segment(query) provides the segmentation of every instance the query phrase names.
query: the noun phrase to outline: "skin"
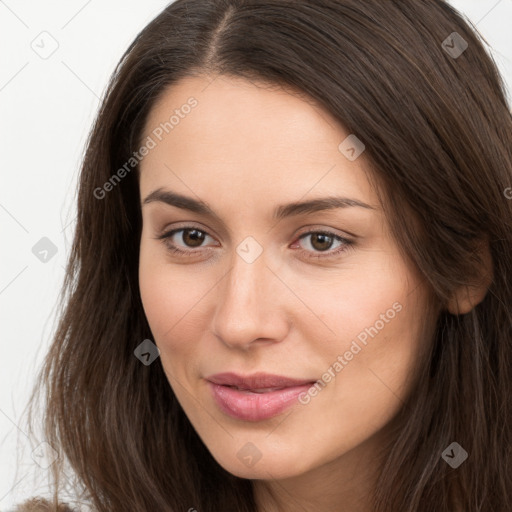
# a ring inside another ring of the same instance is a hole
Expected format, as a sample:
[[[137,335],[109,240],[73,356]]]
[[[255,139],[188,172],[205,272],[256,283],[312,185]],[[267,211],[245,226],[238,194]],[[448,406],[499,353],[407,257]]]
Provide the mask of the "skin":
[[[260,511],[341,511],[368,511],[368,494],[374,484],[376,464],[389,439],[394,420],[410,390],[424,340],[422,324],[429,297],[424,278],[401,255],[368,178],[365,154],[350,162],[337,147],[350,134],[322,107],[302,95],[240,79],[200,77],[186,78],[171,87],[150,112],[143,135],[144,139],[192,95],[199,103],[140,163],[140,203],[153,191],[161,187],[206,202],[221,220],[155,201],[142,205],[143,228],[141,237],[139,279],[143,305],[169,383],[196,431],[219,464],[234,475],[253,480]],[[247,422],[225,415],[213,401],[204,377],[229,370],[245,375],[260,371],[303,379],[319,380],[365,328],[371,327],[397,301],[402,308],[308,404],[297,403],[279,415],[261,422]],[[356,199],[374,208],[346,207],[273,220],[275,206],[332,195]],[[186,226],[204,233],[204,242],[191,246],[190,231],[177,232],[171,240],[182,250],[197,252],[193,257],[177,256],[156,236]],[[313,234],[300,239],[301,234],[326,230],[355,242],[344,251],[329,257],[342,243],[334,239],[324,252]],[[250,264],[235,250],[250,235],[264,251]],[[251,468],[242,462],[236,454],[250,441],[262,456]]]

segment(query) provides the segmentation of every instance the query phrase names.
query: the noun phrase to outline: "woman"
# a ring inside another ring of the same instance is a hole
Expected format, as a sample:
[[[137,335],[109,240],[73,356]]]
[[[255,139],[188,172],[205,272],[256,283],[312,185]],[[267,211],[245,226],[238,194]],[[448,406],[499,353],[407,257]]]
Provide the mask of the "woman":
[[[504,511],[512,509],[511,441],[512,415],[512,314],[511,251],[512,122],[501,77],[477,35],[451,6],[442,1],[321,0],[298,2],[278,0],[176,0],[137,36],[114,74],[88,143],[79,184],[77,229],[65,281],[65,310],[40,378],[46,389],[45,439],[62,456],[52,464],[56,507],[65,464],[69,464],[83,499],[98,511],[349,511],[353,512]]]

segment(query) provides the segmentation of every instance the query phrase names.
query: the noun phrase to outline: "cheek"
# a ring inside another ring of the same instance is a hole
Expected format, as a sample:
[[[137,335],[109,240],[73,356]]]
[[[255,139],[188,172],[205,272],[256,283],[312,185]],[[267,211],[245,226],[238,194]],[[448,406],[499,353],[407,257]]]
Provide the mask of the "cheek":
[[[187,360],[187,368],[191,368],[193,363],[197,358],[195,353],[198,349],[201,336],[205,331],[206,314],[204,310],[206,304],[205,296],[211,287],[188,272],[177,266],[172,266],[162,258],[161,254],[153,255],[142,248],[141,253],[139,271],[139,286],[144,311],[156,344],[160,350],[162,365],[166,371],[178,376],[184,366],[180,361]]]
[[[324,344],[323,352],[324,366],[321,371],[337,375],[328,386],[331,391],[318,393],[325,395],[335,394],[341,406],[351,404],[355,412],[369,415],[368,404],[374,404],[379,416],[387,406],[408,389],[420,349],[421,320],[424,314],[425,306],[418,284],[406,268],[397,268],[359,274],[332,288],[329,294],[318,292],[308,297],[315,302],[323,320],[336,334],[331,334],[332,344]],[[400,279],[396,276],[407,276]]]
[[[371,315],[363,317],[365,324],[354,326],[352,330],[352,336],[345,339],[342,346],[338,344],[338,353],[330,358],[336,362],[338,354],[342,356],[341,366],[332,390],[337,407],[332,409],[327,413],[333,422],[344,422],[346,418],[360,418],[368,433],[389,421],[402,405],[411,387],[415,374],[414,370],[419,360],[421,340],[420,324],[423,311],[413,295],[397,292],[380,303],[374,305]]]
[[[315,322],[316,327],[322,329],[322,333],[326,333],[331,344],[341,348],[350,346],[351,341],[358,338],[362,341],[370,338],[368,330],[375,335],[375,326],[378,331],[390,331],[390,325],[399,323],[401,314],[396,310],[400,309],[406,296],[405,285],[392,277],[400,274],[382,271],[373,273],[366,271],[344,276],[339,276],[319,286],[311,286],[297,290],[297,295],[307,297],[307,303],[310,308],[323,323]]]
[[[359,331],[367,334],[366,345],[354,337],[345,338],[329,356],[329,360],[324,370],[336,375],[305,407],[309,407],[322,417],[322,423],[325,427],[314,432],[312,442],[321,443],[330,438],[333,451],[341,453],[362,442],[388,424],[403,406],[414,377],[413,367],[417,362],[418,349],[416,335],[411,328],[411,318],[419,318],[406,309],[404,303],[404,308],[379,330],[352,328],[353,332]]]
[[[170,334],[175,330],[173,326],[177,323],[180,318],[184,317],[198,299],[194,302],[198,289],[195,281],[191,280],[191,276],[184,275],[180,268],[171,266],[165,259],[165,250],[158,247],[153,247],[154,243],[144,240],[141,245],[139,267],[139,285],[142,303],[148,321],[155,337],[162,339],[163,334]]]
[[[161,266],[156,262],[156,258],[146,250],[145,251],[144,244],[141,248],[139,267],[139,286],[141,298],[145,314],[153,334],[158,337],[159,333],[163,332],[165,328],[171,327],[165,322],[166,312],[174,310],[169,302],[171,295],[164,292],[167,288],[165,276],[162,272]]]
[[[166,275],[161,272],[158,266],[144,265],[141,260],[141,266],[139,270],[139,278],[141,297],[145,314],[151,330],[154,342],[160,350],[160,358],[162,366],[170,385],[175,388],[174,384],[176,377],[180,383],[183,379],[180,372],[179,362],[183,356],[190,360],[191,356],[186,351],[191,346],[185,343],[172,342],[181,338],[180,329],[181,325],[178,321],[183,315],[181,303],[168,291],[177,289],[169,281]]]

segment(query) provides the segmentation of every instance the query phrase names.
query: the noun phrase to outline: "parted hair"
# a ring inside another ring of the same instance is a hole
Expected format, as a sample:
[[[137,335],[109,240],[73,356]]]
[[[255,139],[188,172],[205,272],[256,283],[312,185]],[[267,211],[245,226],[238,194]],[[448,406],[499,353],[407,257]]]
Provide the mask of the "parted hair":
[[[137,172],[130,173],[101,200],[93,194],[139,147],[143,126],[154,103],[181,78],[206,74],[238,77],[295,88],[315,99],[366,145],[365,154],[383,197],[392,232],[404,255],[412,260],[434,292],[440,313],[435,321],[435,334],[425,354],[394,440],[382,462],[372,498],[374,512],[509,512],[512,507],[512,118],[502,77],[478,30],[447,2],[434,0],[177,0],[169,5],[137,35],[113,73],[88,140],[79,178],[76,228],[62,291],[59,325],[41,371],[32,404],[43,395],[45,439],[64,455],[51,466],[55,489],[54,500],[26,502],[18,512],[60,511],[58,489],[65,459],[87,493],[89,502],[96,512],[177,512],[194,508],[201,512],[257,512],[251,481],[229,474],[214,460],[179,405],[159,361],[146,368],[133,355],[135,347],[152,334],[143,311],[138,284],[138,253],[142,223]],[[471,285],[483,270],[474,244],[487,239],[492,257],[492,280],[485,298],[466,315],[450,314],[444,307],[457,288]],[[441,452],[455,440],[470,454],[456,470],[441,460]],[[454,54],[454,36],[468,44],[464,51]]]

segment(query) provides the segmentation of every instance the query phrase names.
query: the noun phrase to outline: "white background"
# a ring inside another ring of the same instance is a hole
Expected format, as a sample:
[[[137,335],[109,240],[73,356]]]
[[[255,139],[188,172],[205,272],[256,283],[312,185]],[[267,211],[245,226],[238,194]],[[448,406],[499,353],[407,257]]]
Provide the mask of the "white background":
[[[55,307],[74,230],[76,179],[84,144],[108,79],[123,52],[139,31],[167,5],[166,0],[147,0],[143,2],[115,0],[86,0],[31,2],[24,0],[0,0],[0,125],[1,155],[0,222],[2,239],[0,273],[1,354],[0,359],[0,511],[6,511],[27,497],[45,493],[45,473],[34,478],[36,466],[30,455],[32,448],[27,438],[22,415],[35,374],[49,345],[49,341],[55,327]],[[452,0],[452,4],[472,21],[487,41],[512,94],[512,0]],[[43,237],[48,237],[57,247],[58,253],[45,264],[32,254],[32,247]],[[52,43],[48,36],[39,36],[45,30],[58,44],[57,51],[44,60],[30,47],[45,37],[47,49]]]

